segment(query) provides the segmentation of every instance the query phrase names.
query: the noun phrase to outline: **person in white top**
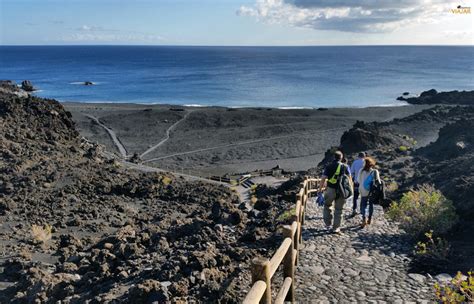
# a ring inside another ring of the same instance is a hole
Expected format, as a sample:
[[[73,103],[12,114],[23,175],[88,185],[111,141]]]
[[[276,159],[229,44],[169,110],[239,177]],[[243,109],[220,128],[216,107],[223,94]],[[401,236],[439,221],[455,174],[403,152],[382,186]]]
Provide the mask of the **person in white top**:
[[[362,218],[362,228],[371,223],[373,214],[373,202],[370,202],[369,199],[370,190],[372,183],[375,179],[380,183],[380,176],[379,172],[375,168],[376,163],[374,159],[367,156],[364,160],[364,165],[362,169],[358,173],[357,181],[359,184],[359,191],[361,196],[360,211]],[[368,220],[366,217],[366,211],[368,205],[369,207]]]
[[[364,159],[367,155],[363,152],[360,152],[357,159],[353,162],[350,169],[352,178],[353,178],[354,186],[353,203],[352,208],[353,210],[351,216],[352,217],[356,216],[357,212],[357,202],[359,195],[359,184],[357,179],[358,175],[358,174],[363,167],[364,165]]]

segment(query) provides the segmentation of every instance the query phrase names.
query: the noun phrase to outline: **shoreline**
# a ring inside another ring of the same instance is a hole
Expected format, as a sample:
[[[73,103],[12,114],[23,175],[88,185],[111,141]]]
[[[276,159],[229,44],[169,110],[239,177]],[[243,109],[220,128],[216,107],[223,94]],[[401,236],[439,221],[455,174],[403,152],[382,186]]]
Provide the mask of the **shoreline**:
[[[127,102],[107,101],[64,101],[58,100],[61,104],[69,106],[90,105],[108,106],[110,105],[125,106],[162,107],[172,107],[196,109],[207,109],[211,108],[232,109],[249,109],[268,110],[266,109],[275,110],[308,110],[325,111],[331,109],[338,109],[342,110],[359,109],[388,108],[396,108],[413,106],[417,106],[406,102],[396,102],[392,104],[387,104],[364,106],[335,106],[329,107],[291,106],[270,107],[266,106],[224,106],[216,105],[194,104],[184,104],[162,103],[157,102],[151,103],[132,102],[128,101]]]

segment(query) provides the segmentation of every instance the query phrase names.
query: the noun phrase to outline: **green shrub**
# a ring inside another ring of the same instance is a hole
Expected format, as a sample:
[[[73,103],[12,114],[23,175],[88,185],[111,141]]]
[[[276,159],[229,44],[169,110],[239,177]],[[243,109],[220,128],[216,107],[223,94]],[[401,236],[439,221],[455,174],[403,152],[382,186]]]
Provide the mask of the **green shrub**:
[[[415,257],[419,263],[427,265],[439,265],[448,262],[449,255],[450,251],[450,246],[448,242],[438,237],[436,238],[433,237],[433,231],[425,233],[426,240],[418,242],[415,248]]]
[[[402,146],[404,145],[401,146],[397,149],[401,152],[405,152],[409,149],[408,148],[407,146]]]
[[[296,208],[291,208],[291,209],[286,211],[281,214],[280,215],[277,219],[277,221],[281,222],[285,222],[289,221],[289,219],[296,215]]]
[[[454,278],[449,282],[443,285],[435,284],[435,294],[437,299],[442,303],[450,304],[453,303],[474,303],[474,272],[468,272],[468,277],[465,276],[459,271],[455,278]]]
[[[418,239],[428,231],[433,231],[436,235],[443,234],[450,230],[456,223],[458,219],[453,203],[445,197],[441,192],[430,185],[422,185],[419,189],[405,193],[399,203],[393,203],[387,213],[389,218],[400,223],[400,227],[413,236]]]

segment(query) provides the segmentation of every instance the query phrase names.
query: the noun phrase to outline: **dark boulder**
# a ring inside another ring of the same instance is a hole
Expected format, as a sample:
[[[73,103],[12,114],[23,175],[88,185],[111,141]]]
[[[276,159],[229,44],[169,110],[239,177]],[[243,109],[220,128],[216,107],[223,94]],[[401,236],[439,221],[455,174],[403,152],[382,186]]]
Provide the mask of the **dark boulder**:
[[[267,209],[271,207],[272,203],[272,201],[270,199],[262,198],[255,203],[254,208],[259,211],[262,211]]]
[[[135,301],[145,303],[165,303],[169,301],[169,294],[166,288],[162,286],[162,285],[159,281],[148,279],[141,283],[131,288],[129,292],[129,297]]]
[[[430,89],[430,90],[422,92],[419,97],[422,98],[427,98],[432,97],[438,94],[438,92],[434,89]]]
[[[130,162],[138,164],[142,162],[140,155],[138,153],[134,153],[129,159]]]
[[[447,125],[440,130],[438,139],[433,143],[417,151],[417,155],[420,155],[435,161],[454,159],[463,155],[474,153],[474,133],[465,131],[474,129],[474,121],[466,119],[462,119],[454,123]]]
[[[384,127],[378,123],[366,123],[359,121],[348,131],[344,132],[341,138],[341,148],[344,153],[347,154],[370,150],[377,148],[389,146],[399,146],[403,144],[398,136],[394,135],[392,131]]]
[[[21,88],[25,91],[30,92],[35,91],[35,88],[31,82],[32,81],[26,80],[24,80],[21,84]]]

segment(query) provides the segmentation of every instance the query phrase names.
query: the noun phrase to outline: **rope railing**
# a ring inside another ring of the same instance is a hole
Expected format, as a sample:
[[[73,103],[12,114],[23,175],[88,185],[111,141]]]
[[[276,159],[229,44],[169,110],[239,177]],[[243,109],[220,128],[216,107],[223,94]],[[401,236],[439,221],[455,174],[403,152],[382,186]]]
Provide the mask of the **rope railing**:
[[[252,286],[250,290],[243,301],[244,304],[254,304],[259,303],[272,304],[272,286],[271,281],[281,264],[283,264],[283,282],[278,291],[275,299],[273,303],[280,304],[286,301],[295,302],[295,272],[298,261],[299,248],[302,243],[302,229],[304,222],[306,205],[310,194],[318,190],[320,179],[309,178],[305,178],[301,185],[300,189],[296,195],[295,202],[295,213],[292,224],[283,226],[283,232],[284,240],[274,254],[270,259],[260,258],[254,259],[251,266],[252,280]]]

